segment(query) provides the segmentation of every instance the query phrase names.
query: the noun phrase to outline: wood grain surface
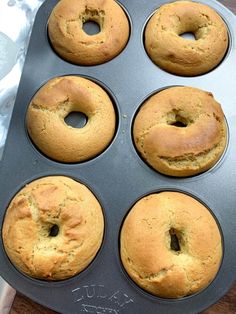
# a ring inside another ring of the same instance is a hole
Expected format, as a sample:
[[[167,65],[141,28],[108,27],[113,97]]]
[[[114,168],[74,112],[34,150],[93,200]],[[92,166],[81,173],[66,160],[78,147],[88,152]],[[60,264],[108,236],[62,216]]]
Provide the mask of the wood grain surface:
[[[48,309],[40,305],[17,293],[11,310],[9,314],[52,314],[57,312]],[[207,310],[201,314],[236,314],[236,282],[231,290],[216,304]],[[220,2],[230,9],[236,14],[236,0],[220,0]],[[187,314],[186,312],[182,314]]]

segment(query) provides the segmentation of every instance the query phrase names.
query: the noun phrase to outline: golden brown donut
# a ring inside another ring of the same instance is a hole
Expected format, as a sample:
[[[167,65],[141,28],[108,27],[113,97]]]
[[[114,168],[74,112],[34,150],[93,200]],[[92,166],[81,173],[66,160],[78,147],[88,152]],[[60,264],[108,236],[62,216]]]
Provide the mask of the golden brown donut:
[[[225,149],[227,141],[227,130],[223,112],[219,103],[215,101],[212,94],[192,87],[171,87],[155,94],[145,101],[138,113],[134,121],[133,130],[133,136],[136,147],[145,161],[149,164],[156,170],[164,174],[172,176],[191,176],[205,171],[209,169],[219,160]]]
[[[228,48],[228,32],[227,27],[222,19],[213,9],[206,5],[189,1],[177,1],[161,6],[151,18],[148,23],[145,30],[145,46],[148,54],[154,63],[169,72],[180,75],[189,76],[193,76],[203,74],[215,68],[222,60]],[[180,35],[185,33],[193,33],[196,40],[183,39]]]
[[[116,120],[115,113],[112,102],[106,92],[99,86],[90,80],[76,76],[66,76],[54,78],[50,80],[36,93],[31,102],[28,109],[26,119],[27,128],[30,136],[35,145],[44,153],[49,157],[62,162],[79,162],[87,160],[101,153],[109,144],[114,136]],[[70,113],[75,111],[81,112],[87,116],[88,120],[85,126],[81,128],[75,128],[66,124],[64,120]]]
[[[4,220],[2,232],[4,247],[8,256],[13,264],[22,272],[32,277],[49,280],[61,280],[75,275],[85,269],[94,258],[100,247],[102,242],[104,227],[104,222],[102,210],[100,204],[90,190],[85,186],[69,178],[60,176],[46,177],[33,181],[17,193],[7,209]],[[52,232],[56,225],[59,229],[58,234],[53,237]]]
[[[182,193],[174,192],[162,192],[157,194],[152,194],[141,199],[131,209],[122,226],[120,238],[120,251],[122,263],[130,277],[141,287],[147,291],[157,296],[165,298],[178,298],[193,294],[205,288],[215,278],[221,262],[222,252],[221,236],[217,224],[207,208],[195,199]]]
[[[82,65],[96,65],[110,60],[116,56],[124,49],[129,37],[129,22],[122,8],[115,1],[111,0],[61,0],[54,8],[49,18],[48,25],[48,32],[51,43],[56,52],[63,58],[70,62]],[[92,21],[97,23],[100,27],[100,32],[93,35],[88,35],[83,29],[83,24],[88,21]]]

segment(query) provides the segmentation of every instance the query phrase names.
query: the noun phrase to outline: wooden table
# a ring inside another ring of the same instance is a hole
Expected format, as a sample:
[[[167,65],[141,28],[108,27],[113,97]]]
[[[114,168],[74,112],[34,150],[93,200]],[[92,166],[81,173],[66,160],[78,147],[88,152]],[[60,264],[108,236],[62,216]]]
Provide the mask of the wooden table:
[[[57,313],[46,308],[39,305],[23,296],[17,293],[11,310],[10,314],[51,314]],[[235,284],[225,297],[223,297],[218,303],[202,313],[203,314],[215,314],[215,313],[219,314],[223,313],[228,314],[236,314],[236,282]],[[236,14],[236,0],[217,0],[226,6],[230,9]]]

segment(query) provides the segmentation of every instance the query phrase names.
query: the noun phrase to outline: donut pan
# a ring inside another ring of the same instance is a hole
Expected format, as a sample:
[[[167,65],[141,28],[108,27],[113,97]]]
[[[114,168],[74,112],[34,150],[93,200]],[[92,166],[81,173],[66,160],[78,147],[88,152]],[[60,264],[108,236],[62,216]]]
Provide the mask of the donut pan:
[[[228,52],[221,64],[209,73],[196,77],[183,77],[170,74],[155,66],[147,55],[143,45],[143,30],[148,19],[157,8],[168,1],[163,0],[147,1],[142,0],[132,1],[125,0],[119,1],[125,9],[130,20],[131,31],[128,44],[121,54],[105,64],[90,67],[73,65],[61,59],[50,46],[47,35],[47,23],[49,15],[57,0],[48,0],[41,6],[36,17],[15,104],[0,170],[0,225],[2,226],[5,211],[12,197],[27,183],[37,178],[52,175],[63,175],[71,177],[87,185],[97,197],[103,207],[105,219],[105,233],[102,247],[93,262],[79,275],[64,281],[50,282],[29,278],[18,271],[7,258],[1,239],[0,250],[0,275],[16,289],[33,300],[61,313],[125,313],[129,314],[158,313],[199,313],[220,299],[232,285],[236,278],[236,239],[235,235],[236,199],[236,109],[235,87],[236,83],[236,16],[215,0],[201,0],[197,1],[210,5],[222,16],[229,28],[230,40]],[[219,224],[222,234],[224,253],[220,269],[214,281],[206,288],[197,294],[183,298],[171,300],[156,297],[142,290],[129,278],[122,266],[119,254],[119,232],[124,218],[131,206],[142,196],[164,190],[182,191],[200,200],[209,208]],[[144,100],[156,91],[175,85],[191,86],[212,92],[216,100],[221,103],[228,126],[228,145],[224,155],[214,168],[200,175],[188,178],[173,178],[162,175],[150,168],[140,157],[134,147],[132,140],[132,123],[136,112]],[[100,155],[86,162],[75,164],[64,164],[51,160],[38,151],[29,138],[25,125],[25,115],[29,102],[38,89],[52,77],[72,74],[85,76],[97,82],[109,92],[117,109],[117,132],[110,146]]]

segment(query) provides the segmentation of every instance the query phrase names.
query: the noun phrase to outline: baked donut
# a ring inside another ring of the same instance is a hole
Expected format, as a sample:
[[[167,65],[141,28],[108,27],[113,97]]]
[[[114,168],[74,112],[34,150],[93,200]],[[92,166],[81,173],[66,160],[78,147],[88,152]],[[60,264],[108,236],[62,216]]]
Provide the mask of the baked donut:
[[[225,149],[227,141],[227,129],[223,113],[220,104],[215,101],[212,94],[192,87],[171,87],[155,94],[145,101],[135,118],[133,126],[133,137],[137,149],[145,161],[156,170],[164,174],[171,176],[189,176],[201,173],[211,168],[221,157]]]
[[[22,272],[32,277],[47,280],[62,280],[73,276],[85,269],[94,258],[100,248],[103,236],[104,228],[104,222],[102,210],[100,204],[90,190],[85,186],[69,178],[60,176],[52,176],[39,179],[32,182],[18,192],[12,200],[6,212],[3,224],[2,234],[4,247],[9,258],[13,264]]]
[[[86,65],[94,65],[103,63],[112,59],[120,53],[124,49],[129,37],[129,22],[122,8],[113,0],[61,0],[54,8],[49,18],[48,25],[48,34],[52,45],[56,52],[64,59],[75,64]],[[89,21],[92,21],[98,24],[100,28],[100,32],[93,35],[88,35],[83,29],[83,24]]]
[[[116,117],[113,105],[107,93],[99,86],[90,80],[76,76],[65,76],[55,78],[48,81],[36,94],[33,98],[29,106],[26,117],[27,128],[30,136],[35,145],[47,156],[61,162],[79,162],[87,160],[101,153],[109,144],[114,136],[116,123]],[[71,112],[81,112],[86,115],[88,120],[85,126],[81,128],[75,128],[66,124],[64,120]]]
[[[222,252],[221,236],[217,224],[207,208],[195,199],[183,193],[173,192],[163,192],[156,194],[152,194],[141,199],[132,207],[125,220],[122,227],[120,237],[120,252],[121,258],[124,268],[137,285],[149,292],[157,296],[165,298],[178,298],[193,294],[205,288],[215,277],[221,264]]]
[[[206,5],[194,2],[186,1],[177,1],[175,2],[162,5],[150,19],[147,24],[145,31],[145,47],[148,54],[152,61],[166,71],[176,74],[186,76],[193,76],[203,74],[215,68],[222,60],[228,48],[228,32],[227,27],[222,19],[213,9]],[[185,33],[193,33],[196,40],[185,39],[180,36]]]

